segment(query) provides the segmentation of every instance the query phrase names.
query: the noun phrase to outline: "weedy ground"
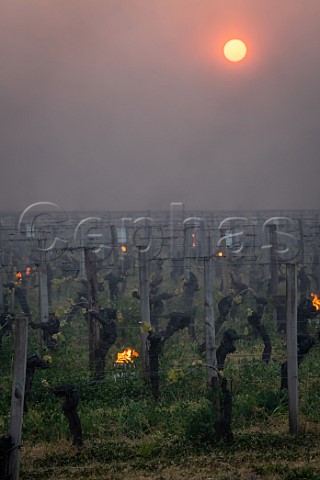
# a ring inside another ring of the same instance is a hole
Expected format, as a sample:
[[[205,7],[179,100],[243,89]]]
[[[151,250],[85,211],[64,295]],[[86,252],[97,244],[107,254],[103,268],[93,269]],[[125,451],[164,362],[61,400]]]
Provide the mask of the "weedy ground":
[[[189,443],[178,437],[166,437],[156,433],[135,439],[122,438],[87,439],[83,447],[79,449],[72,447],[64,438],[53,444],[26,445],[22,455],[22,480],[88,479],[93,480],[102,479],[119,480],[124,478],[130,480],[144,480],[148,479],[161,480],[183,480],[187,479],[208,480],[229,480],[280,479],[284,480],[305,479],[320,479],[320,444],[319,435],[311,431],[295,437],[279,433],[280,423],[269,426],[270,432],[235,432],[235,442],[229,446],[202,442],[197,444]]]

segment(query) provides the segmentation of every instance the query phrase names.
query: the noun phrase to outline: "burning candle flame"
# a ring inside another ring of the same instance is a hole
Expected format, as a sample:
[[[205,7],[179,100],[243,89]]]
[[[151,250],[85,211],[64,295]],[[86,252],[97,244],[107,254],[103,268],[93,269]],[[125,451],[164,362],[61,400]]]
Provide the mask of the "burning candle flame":
[[[117,359],[115,363],[118,364],[125,364],[134,363],[134,358],[139,356],[138,352],[137,352],[133,349],[129,347],[122,352],[117,353]]]
[[[313,297],[312,303],[313,305],[316,309],[318,312],[320,309],[320,300],[318,296],[319,295],[317,295],[313,293],[311,293],[311,297]]]
[[[16,278],[16,284],[19,284],[22,280],[22,274],[21,272],[17,272],[15,276]]]
[[[217,255],[217,256],[222,257],[223,256],[223,252],[219,251]]]

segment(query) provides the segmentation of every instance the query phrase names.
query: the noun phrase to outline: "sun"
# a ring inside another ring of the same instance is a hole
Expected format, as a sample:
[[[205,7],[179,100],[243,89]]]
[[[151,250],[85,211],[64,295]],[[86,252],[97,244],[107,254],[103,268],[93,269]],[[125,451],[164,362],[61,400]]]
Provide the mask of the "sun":
[[[241,40],[239,39],[231,39],[224,45],[224,49],[223,50],[225,58],[231,62],[239,62],[243,60],[246,56],[247,54],[247,47],[245,43]]]

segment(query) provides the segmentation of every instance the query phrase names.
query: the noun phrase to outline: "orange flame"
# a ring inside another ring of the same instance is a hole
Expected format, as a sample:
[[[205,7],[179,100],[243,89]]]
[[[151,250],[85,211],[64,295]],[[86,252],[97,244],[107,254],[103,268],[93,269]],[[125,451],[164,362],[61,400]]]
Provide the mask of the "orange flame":
[[[17,272],[15,276],[16,276],[16,284],[17,284],[22,281],[22,274],[21,272]]]
[[[124,254],[127,250],[127,247],[124,245],[121,246],[121,250]]]
[[[217,256],[222,257],[223,256],[223,252],[219,251],[217,255]]]
[[[319,295],[317,295],[313,293],[311,293],[311,297],[313,297],[312,303],[314,307],[315,307],[317,311],[320,310],[320,300],[318,296]]]
[[[118,364],[127,364],[134,363],[134,357],[138,357],[140,355],[135,350],[129,347],[122,352],[117,353],[117,359],[115,363]]]

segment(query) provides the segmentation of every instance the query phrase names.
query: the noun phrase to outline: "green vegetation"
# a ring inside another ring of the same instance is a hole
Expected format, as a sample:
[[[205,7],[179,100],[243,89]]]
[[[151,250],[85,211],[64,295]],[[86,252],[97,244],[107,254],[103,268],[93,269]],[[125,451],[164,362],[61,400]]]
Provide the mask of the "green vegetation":
[[[190,341],[187,331],[179,332],[166,343],[160,365],[161,385],[161,399],[156,404],[151,395],[149,385],[143,381],[139,358],[133,368],[119,369],[113,365],[117,352],[129,346],[139,351],[139,304],[135,299],[128,298],[119,302],[118,335],[116,343],[107,354],[106,379],[98,382],[91,378],[88,369],[87,323],[81,312],[70,322],[61,327],[62,332],[55,351],[43,353],[50,356],[51,366],[49,370],[37,371],[29,401],[29,412],[24,416],[21,480],[98,479],[153,479],[157,480],[204,479],[234,480],[239,479],[307,479],[320,480],[320,442],[319,433],[320,411],[319,346],[314,347],[300,368],[300,403],[302,434],[294,438],[288,434],[287,394],[280,392],[280,368],[285,352],[284,339],[273,335],[274,352],[269,366],[261,362],[262,345],[259,338],[252,338],[250,332],[237,342],[237,352],[227,358],[224,375],[230,382],[233,398],[233,421],[234,443],[230,445],[216,444],[214,437],[214,411],[206,383],[205,360],[199,353],[198,343]],[[84,432],[84,447],[78,448],[71,446],[67,422],[61,410],[61,402],[44,385],[54,386],[61,383],[74,383],[79,390],[81,399],[78,411]],[[0,408],[0,434],[7,433],[10,408],[12,338],[5,336],[1,355]],[[223,328],[231,327],[242,333],[247,327],[245,313],[247,306],[241,306],[235,324],[231,319]],[[56,308],[62,318],[70,302],[70,292],[66,289],[65,299],[55,298]],[[39,352],[37,333],[30,330],[29,353]],[[201,298],[199,298],[197,333],[199,340],[203,338]]]

